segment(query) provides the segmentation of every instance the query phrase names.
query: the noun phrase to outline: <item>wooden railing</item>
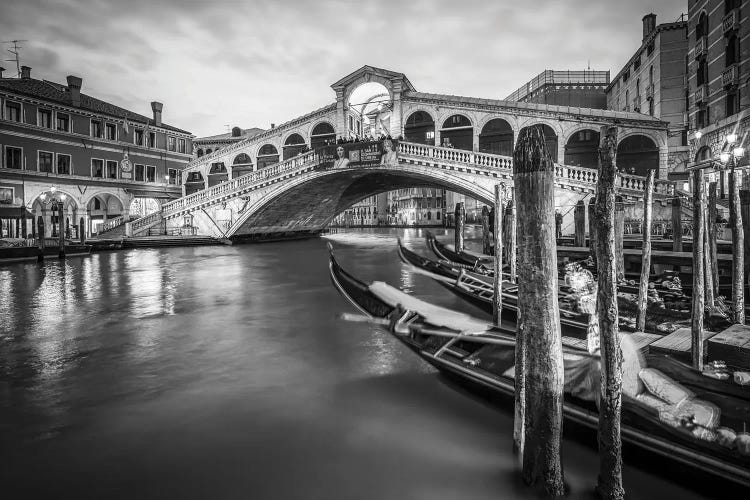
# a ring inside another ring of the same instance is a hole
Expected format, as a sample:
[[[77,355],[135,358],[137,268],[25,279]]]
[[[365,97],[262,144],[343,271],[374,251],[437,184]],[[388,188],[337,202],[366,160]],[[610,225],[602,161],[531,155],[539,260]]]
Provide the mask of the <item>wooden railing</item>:
[[[243,175],[208,188],[191,194],[163,205],[161,213],[166,217],[181,211],[190,209],[197,206],[208,203],[218,198],[224,198],[233,196],[248,187],[258,183],[298,169],[308,167],[316,161],[316,153],[312,151],[294,157],[266,168]]]

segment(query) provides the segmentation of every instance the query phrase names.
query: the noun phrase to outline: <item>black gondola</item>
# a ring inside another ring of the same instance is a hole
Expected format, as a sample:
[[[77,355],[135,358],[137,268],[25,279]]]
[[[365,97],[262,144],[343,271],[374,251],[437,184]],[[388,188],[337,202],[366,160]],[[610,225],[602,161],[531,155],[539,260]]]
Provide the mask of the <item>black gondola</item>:
[[[514,356],[513,332],[491,327],[479,320],[423,302],[383,283],[376,282],[367,285],[342,269],[336,260],[331,249],[329,268],[333,284],[364,316],[351,318],[381,325],[414,352],[439,370],[456,378],[470,387],[483,389],[512,398],[514,394],[513,370]],[[659,455],[734,482],[745,487],[750,487],[750,433],[733,431],[748,414],[748,403],[725,395],[712,402],[701,400],[701,393],[692,394],[678,403],[668,403],[633,383],[632,377],[626,377],[623,387],[622,436],[624,441]],[[597,406],[588,393],[578,390],[569,374],[584,366],[594,371],[595,359],[585,351],[564,346],[566,377],[564,416],[566,420],[593,429],[598,427]],[[690,367],[666,358],[676,371],[691,372]],[[680,418],[680,407],[693,411],[691,418]],[[654,372],[638,370],[636,380],[643,374]],[[654,356],[647,356],[650,365]],[[669,386],[680,389],[679,383]]]

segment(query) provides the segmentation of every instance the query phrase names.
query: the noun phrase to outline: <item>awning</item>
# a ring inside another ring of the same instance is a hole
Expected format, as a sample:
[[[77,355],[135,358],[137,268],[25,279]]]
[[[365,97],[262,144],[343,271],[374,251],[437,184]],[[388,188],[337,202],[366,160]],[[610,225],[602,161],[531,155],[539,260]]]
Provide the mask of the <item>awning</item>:
[[[6,219],[11,218],[24,218],[24,217],[33,219],[35,215],[22,206],[8,206],[0,205],[0,218]]]

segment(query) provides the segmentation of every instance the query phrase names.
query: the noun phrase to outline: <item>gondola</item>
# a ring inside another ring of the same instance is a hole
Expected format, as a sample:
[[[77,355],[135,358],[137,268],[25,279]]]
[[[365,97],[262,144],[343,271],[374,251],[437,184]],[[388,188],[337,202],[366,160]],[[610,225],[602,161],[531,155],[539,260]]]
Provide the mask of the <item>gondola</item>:
[[[494,299],[494,278],[475,272],[446,261],[439,262],[419,255],[406,248],[399,238],[398,243],[398,253],[402,261],[434,279],[440,284],[460,297],[488,313],[493,315]],[[575,304],[575,298],[561,285],[559,296],[561,323],[564,333],[576,338],[586,338],[589,315],[574,310]],[[518,307],[517,285],[504,280],[502,284],[503,289],[502,298],[504,316],[515,317]]]
[[[470,388],[488,390],[511,402],[514,395],[514,356],[513,332],[491,326],[469,316],[423,302],[382,282],[364,283],[340,267],[329,244],[330,253],[329,268],[332,282],[339,291],[363,315],[349,318],[380,325],[420,357],[442,372],[454,377]],[[696,394],[678,402],[665,402],[634,381],[632,375],[624,378],[621,430],[624,441],[674,461],[694,467],[745,487],[750,487],[750,433],[728,430],[741,428],[736,406],[747,409],[747,404],[730,397],[719,398],[716,403],[709,403]],[[571,376],[582,367],[592,367],[592,354],[572,347],[563,339],[566,376],[564,403],[564,420],[595,430],[598,426],[598,410],[590,392],[581,391]],[[652,376],[654,369],[636,369],[638,377]],[[682,410],[694,412],[690,418],[680,416]],[[680,385],[670,382],[669,387],[680,393]],[[689,367],[679,368],[679,363],[671,361],[679,369],[690,370]]]

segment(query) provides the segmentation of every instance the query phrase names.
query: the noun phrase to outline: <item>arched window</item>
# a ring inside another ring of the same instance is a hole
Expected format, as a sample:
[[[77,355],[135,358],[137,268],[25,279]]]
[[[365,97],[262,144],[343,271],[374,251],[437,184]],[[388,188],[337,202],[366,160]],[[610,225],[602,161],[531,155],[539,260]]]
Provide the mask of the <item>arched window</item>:
[[[725,64],[728,68],[731,65],[739,62],[739,40],[735,33],[732,33],[727,40],[726,46],[725,57]]]
[[[479,152],[496,154],[508,156],[512,156],[513,152],[513,142],[514,138],[512,128],[506,120],[500,118],[496,118],[487,122],[483,127],[479,136]]]
[[[197,151],[197,157],[201,157],[205,154],[204,153],[203,149],[200,149],[200,147]]]
[[[468,118],[460,114],[456,114],[451,116],[444,121],[442,128],[444,129],[448,128],[465,127],[471,127],[472,125]]]
[[[252,160],[250,156],[245,153],[241,153],[235,157],[233,161],[233,165],[241,165],[252,164]]]
[[[257,164],[259,170],[273,164],[278,163],[279,159],[278,151],[274,145],[268,144],[264,144],[260,149],[258,153]]]
[[[725,10],[724,15],[729,14],[730,11],[736,8],[740,8],[741,0],[725,0],[724,5],[725,3]]]
[[[643,176],[647,175],[648,170],[656,170],[658,178],[659,158],[659,152],[658,148],[652,139],[646,136],[635,134],[627,137],[618,144],[617,151],[617,168],[623,173]]]
[[[416,111],[409,116],[406,121],[404,127],[404,136],[406,141],[430,145],[434,145],[435,137],[435,121],[429,113],[422,111]]]
[[[313,149],[335,143],[336,135],[333,127],[330,123],[322,122],[315,126],[312,130],[310,140],[311,138],[311,147]]]
[[[705,12],[702,12],[699,18],[698,22],[696,26],[696,41],[698,41],[703,37],[708,35],[708,18]]]

